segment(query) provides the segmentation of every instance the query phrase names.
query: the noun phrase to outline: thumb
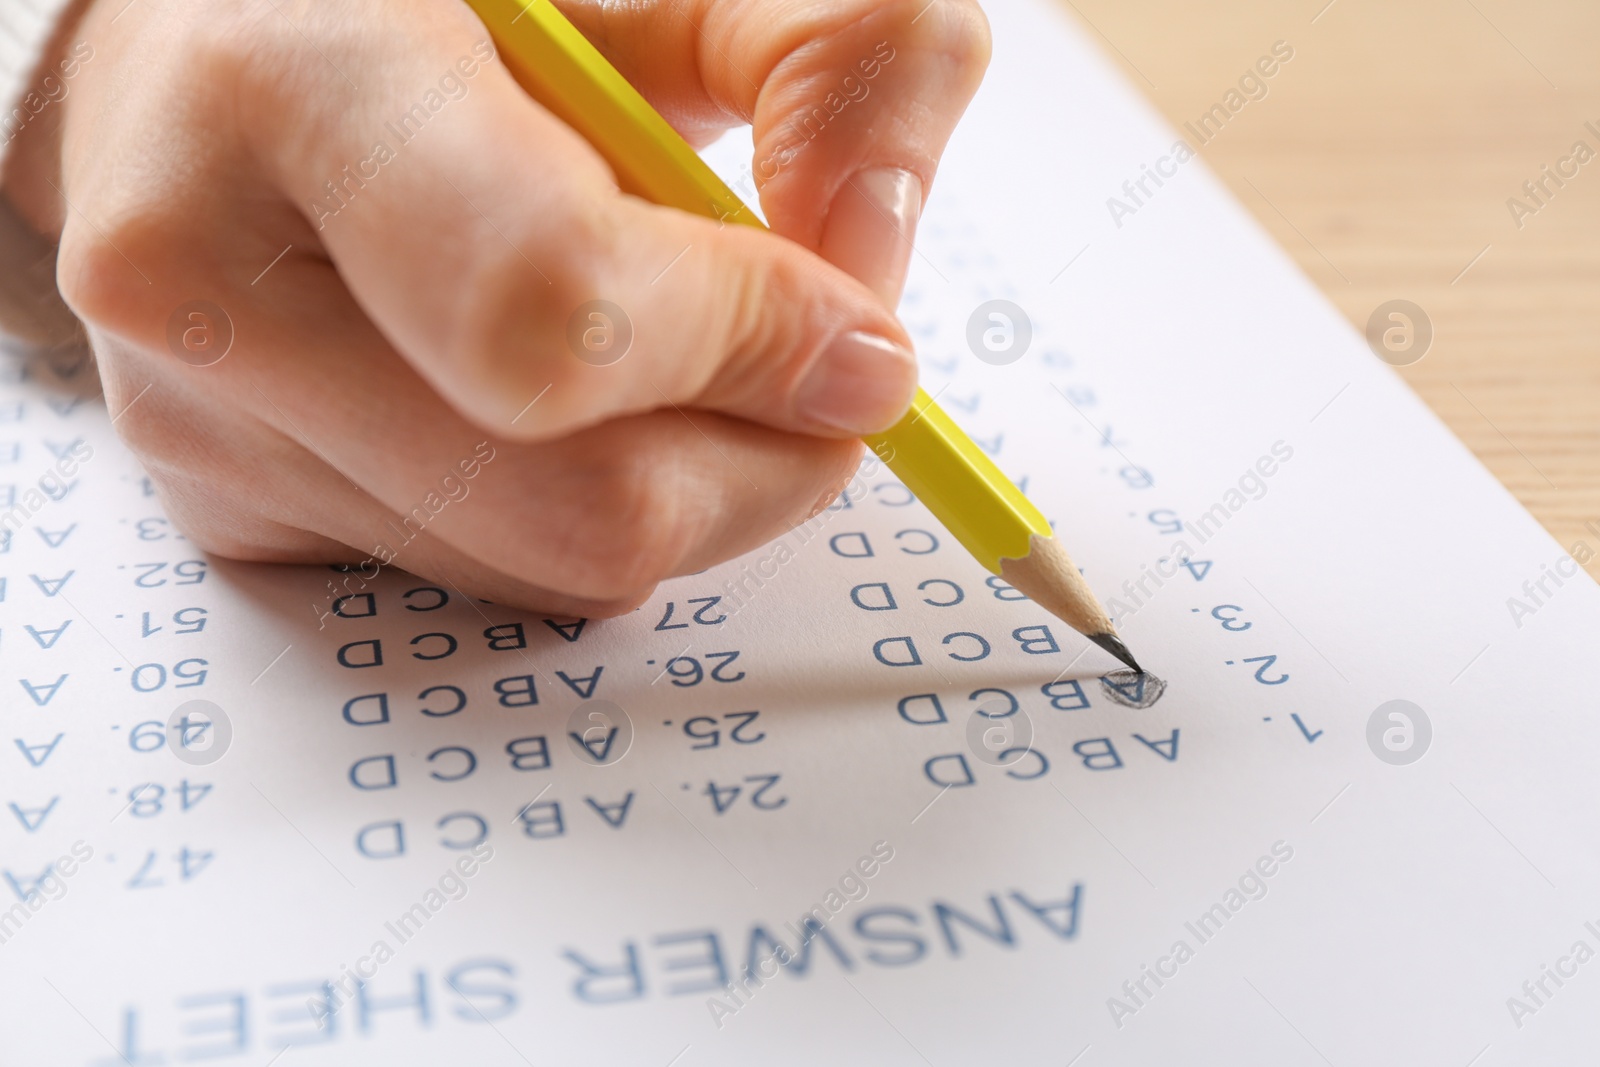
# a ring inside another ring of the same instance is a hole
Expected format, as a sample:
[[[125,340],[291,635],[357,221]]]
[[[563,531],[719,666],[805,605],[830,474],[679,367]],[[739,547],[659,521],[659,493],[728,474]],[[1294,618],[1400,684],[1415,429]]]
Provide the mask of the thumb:
[[[464,8],[449,18],[430,24],[380,58],[342,56],[353,78],[383,87],[354,105],[332,109],[319,93],[294,95],[277,121],[255,134],[281,188],[302,206],[354,300],[419,374],[464,416],[504,439],[549,440],[615,418],[672,406],[709,408],[788,431],[847,438],[886,429],[908,409],[916,384],[909,337],[872,291],[820,257],[781,236],[647,204],[616,189],[594,149],[525,94],[478,36],[483,32]],[[438,114],[404,102],[437,96]],[[457,91],[446,103],[440,71]]]
[[[859,436],[887,429],[907,410],[916,386],[916,364],[908,336],[871,290],[789,240],[748,227],[721,224],[618,196],[611,207],[621,217],[612,232],[623,235],[610,249],[597,249],[584,275],[597,283],[594,298],[575,306],[567,322],[567,361],[538,417],[524,432],[546,434],[670,404],[715,410],[785,430],[828,436]]]

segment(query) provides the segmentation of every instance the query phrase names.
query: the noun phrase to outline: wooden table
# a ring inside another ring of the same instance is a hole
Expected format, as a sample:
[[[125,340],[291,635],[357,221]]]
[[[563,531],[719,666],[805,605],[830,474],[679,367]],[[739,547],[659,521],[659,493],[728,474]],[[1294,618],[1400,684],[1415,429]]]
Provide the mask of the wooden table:
[[[1359,330],[1380,303],[1406,298],[1421,306],[1433,323],[1434,342],[1424,358],[1401,371],[1412,387],[1568,550],[1581,540],[1596,557],[1587,570],[1600,579],[1600,154],[1600,5],[1591,0],[1279,0],[1061,0],[1175,126],[1198,119],[1278,40],[1293,46],[1294,56],[1268,83],[1268,95],[1240,110],[1200,154]],[[1558,187],[1541,168],[1556,168],[1580,139],[1596,154]],[[1528,196],[1522,183],[1544,179],[1543,206]],[[1538,211],[1515,213],[1506,203],[1512,196]]]

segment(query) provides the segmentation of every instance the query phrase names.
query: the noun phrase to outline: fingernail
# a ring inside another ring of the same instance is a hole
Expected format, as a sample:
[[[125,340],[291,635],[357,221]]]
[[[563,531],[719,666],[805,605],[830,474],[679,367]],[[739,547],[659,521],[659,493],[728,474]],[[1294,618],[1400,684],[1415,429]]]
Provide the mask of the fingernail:
[[[899,168],[881,167],[859,171],[840,188],[830,208],[819,251],[823,257],[870,287],[891,309],[899,303],[922,205],[923,184],[915,174]]]
[[[880,336],[858,331],[837,336],[807,373],[796,391],[796,406],[802,417],[857,435],[879,432],[894,424],[909,406],[916,386],[916,363],[910,351]]]

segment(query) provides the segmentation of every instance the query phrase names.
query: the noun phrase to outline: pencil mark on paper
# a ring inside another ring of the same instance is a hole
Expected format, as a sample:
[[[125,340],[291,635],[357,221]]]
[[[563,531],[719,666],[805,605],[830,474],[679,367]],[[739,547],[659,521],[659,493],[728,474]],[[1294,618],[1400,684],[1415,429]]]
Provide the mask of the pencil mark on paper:
[[[1153,674],[1139,672],[1129,669],[1119,669],[1101,677],[1100,682],[1103,693],[1116,704],[1126,707],[1143,709],[1151,707],[1161,699],[1167,689],[1167,682]]]

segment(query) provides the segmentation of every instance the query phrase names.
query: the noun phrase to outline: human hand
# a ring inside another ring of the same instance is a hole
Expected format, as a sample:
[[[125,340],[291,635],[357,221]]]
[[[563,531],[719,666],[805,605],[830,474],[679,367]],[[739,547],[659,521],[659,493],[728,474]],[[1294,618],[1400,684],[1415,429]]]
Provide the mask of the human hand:
[[[857,436],[890,426],[908,405],[916,376],[908,338],[889,312],[903,282],[911,232],[938,158],[987,61],[987,27],[972,0],[803,4],[750,0],[562,4],[563,10],[680,130],[701,144],[729,126],[753,121],[764,210],[780,237],[652,206],[617,192],[608,168],[583,140],[529,99],[495,58],[482,24],[457,0],[93,1],[62,47],[80,47],[78,68],[50,123],[24,132],[7,166],[6,191],[40,229],[60,236],[58,284],[89,332],[116,427],[144,463],[174,520],[199,547],[233,558],[293,562],[384,562],[501,602],[571,615],[613,615],[642,602],[659,579],[704,568],[763,543],[822,508],[849,477],[861,453]],[[634,336],[624,359],[604,366],[568,336],[583,304],[599,299],[621,307]]]

